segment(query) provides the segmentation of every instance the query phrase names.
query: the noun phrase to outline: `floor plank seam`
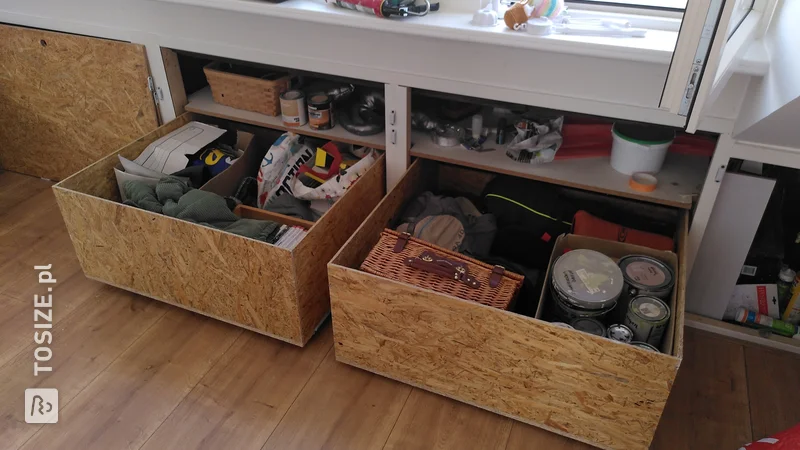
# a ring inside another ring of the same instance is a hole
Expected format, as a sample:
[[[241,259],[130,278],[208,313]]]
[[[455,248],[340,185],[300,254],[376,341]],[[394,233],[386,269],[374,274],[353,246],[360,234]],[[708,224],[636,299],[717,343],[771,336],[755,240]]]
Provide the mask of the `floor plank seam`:
[[[411,395],[417,388],[412,387],[408,392],[406,397],[403,402],[403,404],[394,422],[390,431],[387,435],[387,437],[381,449],[385,450],[388,443],[393,433],[399,419],[402,415],[403,411],[407,404],[407,402]],[[377,374],[373,376],[378,376]]]
[[[123,355],[157,324],[163,320],[163,319],[169,311],[169,309],[165,309],[161,315],[161,316],[145,329],[127,346],[121,351],[100,371],[81,389],[73,397],[73,398],[64,403],[59,405],[59,410],[61,411],[65,410],[67,406],[75,400],[85,391]],[[44,427],[40,426],[38,430],[21,444],[18,448],[22,448],[41,433]]]
[[[207,375],[219,364],[223,361],[225,356],[234,346],[238,340],[242,338],[245,332],[241,329],[236,328],[239,333],[235,340],[234,338],[228,348],[224,350],[213,364],[210,364],[209,368],[199,377],[197,383],[188,390],[186,394],[177,401],[175,405],[169,413],[137,449],[145,448],[145,447],[151,438],[156,435],[160,428],[164,425],[180,406],[198,386]]]
[[[334,348],[332,341],[330,348],[325,353],[306,381],[303,385],[298,391],[297,394],[289,405],[286,409],[281,417],[277,422],[272,430],[269,435],[263,443],[260,448],[263,450],[266,446],[276,430],[278,429],[283,421],[290,410],[307,386],[310,381],[314,376],[317,372],[330,353]]]

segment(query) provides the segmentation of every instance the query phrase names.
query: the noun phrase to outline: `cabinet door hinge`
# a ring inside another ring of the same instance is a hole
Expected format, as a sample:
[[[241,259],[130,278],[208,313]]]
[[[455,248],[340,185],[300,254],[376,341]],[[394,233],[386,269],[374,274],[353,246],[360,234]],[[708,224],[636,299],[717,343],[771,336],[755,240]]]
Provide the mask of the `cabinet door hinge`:
[[[147,83],[148,81],[148,88],[152,95],[155,103],[159,103],[159,102],[164,100],[163,92],[161,88],[156,86],[154,80],[152,76],[148,76]]]

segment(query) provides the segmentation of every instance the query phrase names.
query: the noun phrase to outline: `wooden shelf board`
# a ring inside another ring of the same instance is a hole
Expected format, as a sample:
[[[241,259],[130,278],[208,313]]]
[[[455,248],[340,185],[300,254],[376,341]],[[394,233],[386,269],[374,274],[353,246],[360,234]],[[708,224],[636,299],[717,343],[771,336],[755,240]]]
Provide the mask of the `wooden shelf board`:
[[[686,312],[685,315],[685,324],[690,327],[703,330],[746,342],[773,348],[797,354],[800,354],[800,340],[772,334],[767,337],[762,336],[758,330]]]
[[[307,125],[299,127],[288,127],[284,125],[280,116],[276,117],[234,108],[218,104],[213,101],[210,88],[207,87],[189,96],[189,102],[186,106],[186,111],[267,128],[293,132],[297,134],[373,148],[381,150],[386,149],[385,133],[368,136],[359,136],[351,133],[338,125],[331,129],[322,131],[313,130]]]
[[[657,189],[650,193],[636,192],[629,187],[629,177],[614,170],[610,165],[609,158],[591,158],[556,161],[539,165],[532,165],[517,162],[507,157],[502,146],[493,145],[494,137],[490,136],[485,147],[490,148],[497,147],[495,151],[479,153],[459,147],[444,148],[436,146],[427,133],[414,131],[412,136],[413,146],[411,150],[412,156],[444,162],[576,188],[685,209],[691,209],[694,197],[700,193],[710,162],[709,158],[670,153],[661,171],[657,175],[659,182]]]

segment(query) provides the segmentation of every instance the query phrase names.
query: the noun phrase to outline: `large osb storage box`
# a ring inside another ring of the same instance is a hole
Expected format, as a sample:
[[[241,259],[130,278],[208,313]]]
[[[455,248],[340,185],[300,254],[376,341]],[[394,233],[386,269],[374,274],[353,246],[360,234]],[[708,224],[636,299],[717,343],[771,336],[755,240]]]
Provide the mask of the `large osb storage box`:
[[[291,251],[258,241],[121,204],[113,170],[119,155],[132,159],[136,158],[148,144],[191,121],[204,118],[186,114],[102,159],[58,184],[53,189],[81,265],[87,277],[250,329],[301,346],[305,344],[329,312],[329,302],[326,264],[382,197],[385,187],[385,162],[382,156],[311,229],[302,241]]]
[[[451,191],[455,189],[468,192],[483,176],[473,171],[417,160],[328,265],[336,356],[337,360],[603,448],[614,449],[646,449],[651,442],[667,400],[683,354],[683,320],[685,277],[682,267],[683,247],[687,231],[685,213],[678,225],[679,250],[677,254],[675,325],[671,335],[671,354],[657,354],[576,331],[561,328],[537,319],[497,309],[361,272],[358,268],[378,239],[382,229],[390,224],[407,202],[425,190]]]

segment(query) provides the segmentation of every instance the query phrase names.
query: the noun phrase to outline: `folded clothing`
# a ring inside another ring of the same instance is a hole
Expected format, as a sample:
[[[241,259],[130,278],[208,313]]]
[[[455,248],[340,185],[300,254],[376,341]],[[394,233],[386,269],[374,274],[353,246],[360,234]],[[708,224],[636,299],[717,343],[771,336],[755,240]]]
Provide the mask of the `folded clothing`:
[[[282,214],[287,216],[299,218],[310,221],[315,221],[321,216],[314,213],[310,207],[310,202],[298,199],[291,195],[283,195],[276,197],[263,208],[268,211]]]
[[[161,180],[153,187],[138,181],[125,181],[122,186],[126,200],[125,204],[179,219],[208,226],[239,235],[267,242],[268,237],[280,226],[276,222],[250,219],[241,219],[231,211],[225,198],[213,193],[190,188],[183,180],[170,176]]]
[[[400,217],[401,226],[396,230],[403,232],[407,232],[419,238],[438,246],[471,255],[480,256],[488,255],[497,229],[494,216],[490,214],[483,214],[467,199],[463,197],[455,198],[435,195],[431,192],[424,192],[407,206]]]

